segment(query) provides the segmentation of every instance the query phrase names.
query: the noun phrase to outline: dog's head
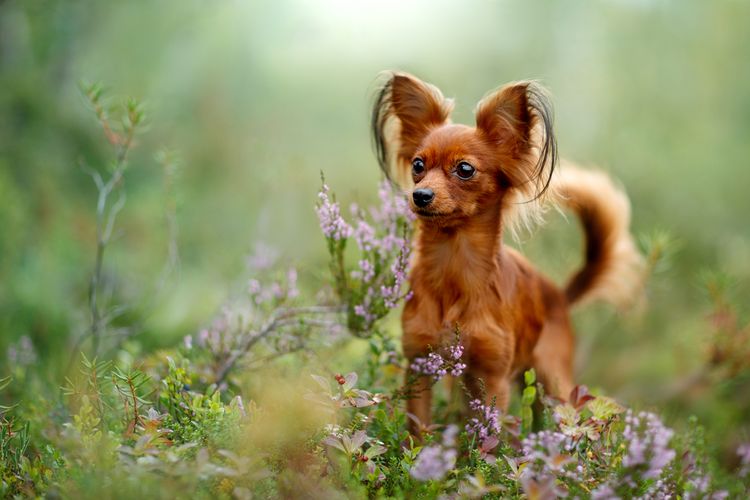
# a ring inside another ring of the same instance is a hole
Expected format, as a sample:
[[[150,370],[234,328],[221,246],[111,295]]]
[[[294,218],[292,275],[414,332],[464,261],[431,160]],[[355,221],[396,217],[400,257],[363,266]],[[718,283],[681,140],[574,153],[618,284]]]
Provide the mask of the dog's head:
[[[487,95],[477,106],[475,127],[451,124],[450,117],[454,102],[445,98],[436,87],[407,74],[395,73],[390,76],[377,97],[372,116],[372,131],[379,162],[387,177],[391,177],[391,161],[395,155],[399,183],[405,188],[411,189],[410,206],[423,222],[447,226],[456,225],[492,207],[496,209],[509,194],[514,193],[531,200],[539,197],[547,189],[556,161],[556,146],[552,130],[551,108],[544,90],[534,82],[522,82],[509,84]]]

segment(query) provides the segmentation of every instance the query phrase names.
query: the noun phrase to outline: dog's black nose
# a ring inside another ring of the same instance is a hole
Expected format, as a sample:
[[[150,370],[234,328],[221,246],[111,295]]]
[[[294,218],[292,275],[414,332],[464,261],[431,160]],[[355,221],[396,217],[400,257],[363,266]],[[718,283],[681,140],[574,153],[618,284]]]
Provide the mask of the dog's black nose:
[[[434,193],[431,189],[425,188],[416,189],[413,193],[413,199],[416,206],[422,208],[427,207],[434,198]]]

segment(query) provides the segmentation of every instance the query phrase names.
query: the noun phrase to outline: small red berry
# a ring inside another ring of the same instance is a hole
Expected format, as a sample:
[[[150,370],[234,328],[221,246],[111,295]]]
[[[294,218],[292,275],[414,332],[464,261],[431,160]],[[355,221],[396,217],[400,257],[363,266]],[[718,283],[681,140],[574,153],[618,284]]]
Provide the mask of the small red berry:
[[[336,374],[334,378],[336,378],[335,379],[339,385],[344,385],[346,382],[345,378],[340,374]]]

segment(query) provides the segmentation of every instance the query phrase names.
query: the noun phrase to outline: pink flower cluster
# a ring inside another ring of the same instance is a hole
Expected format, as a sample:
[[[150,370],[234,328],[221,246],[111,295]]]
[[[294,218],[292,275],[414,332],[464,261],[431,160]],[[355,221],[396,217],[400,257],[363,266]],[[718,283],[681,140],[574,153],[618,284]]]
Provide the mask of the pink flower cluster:
[[[373,221],[379,225],[386,225],[401,217],[405,217],[410,223],[416,219],[416,215],[410,210],[408,201],[404,195],[400,195],[394,196],[394,189],[388,181],[384,180],[379,186],[378,194],[381,202],[380,209],[374,208],[370,209]]]
[[[565,496],[567,492],[563,486],[558,480],[564,478],[578,482],[584,481],[585,469],[574,454],[575,449],[574,438],[559,431],[546,430],[530,434],[522,440],[522,456],[521,461],[528,463],[521,474],[521,483],[525,492],[531,496],[534,491],[545,490],[549,492],[549,498]]]
[[[346,222],[341,215],[339,204],[329,198],[329,187],[324,183],[318,195],[319,201],[317,208],[317,212],[321,229],[326,237],[338,241],[345,239],[352,235],[352,228]]]
[[[339,269],[339,276],[344,275],[343,264],[343,251],[348,238],[352,237],[361,254],[357,268],[349,273],[353,280],[348,282],[340,277],[338,287],[346,282],[346,289],[339,290],[339,294],[347,300],[354,317],[350,319],[349,326],[359,332],[370,332],[376,321],[383,317],[403,300],[411,298],[406,289],[411,245],[409,241],[411,230],[410,224],[414,217],[403,194],[394,190],[389,183],[385,182],[379,188],[380,206],[369,210],[369,223],[366,211],[355,205],[350,206],[354,223],[350,225],[342,217],[339,204],[331,200],[328,186],[324,184],[319,194],[317,209],[321,230],[328,240],[334,267]]]
[[[214,319],[209,327],[201,330],[197,336],[197,344],[201,349],[205,349],[217,358],[226,356],[239,346],[240,334],[245,320],[238,313],[228,306],[224,306],[221,310],[220,314]],[[194,342],[185,340],[185,347],[192,348]]]
[[[530,461],[541,460],[545,462],[550,462],[552,469],[559,469],[560,460],[556,459],[564,452],[570,451],[573,447],[573,440],[568,436],[560,432],[546,430],[529,434],[522,442],[522,449],[525,461]]]
[[[469,402],[469,408],[474,412],[475,416],[471,418],[466,426],[466,431],[470,434],[476,435],[479,440],[483,441],[492,435],[499,433],[501,428],[500,421],[500,411],[493,405],[485,405],[479,399],[475,399]]]
[[[623,467],[644,469],[642,477],[646,479],[656,479],[660,477],[664,469],[675,457],[675,451],[669,447],[669,443],[673,436],[674,432],[663,424],[657,415],[649,412],[635,413],[629,409],[625,416],[625,428],[623,432],[623,438],[628,444],[627,454],[623,459]]]
[[[407,273],[410,250],[406,241],[404,241],[394,262],[391,267],[391,272],[393,276],[393,282],[391,286],[382,285],[380,289],[381,296],[384,298],[385,306],[389,309],[393,309],[402,298],[406,301],[410,300],[412,294],[411,290],[404,295],[402,290],[407,280]]]
[[[455,439],[459,429],[455,426],[449,426],[444,432],[442,445],[438,444],[424,447],[419,454],[410,471],[411,476],[419,481],[438,480],[442,479],[455,465],[457,457],[457,451],[455,448]]]
[[[458,341],[454,344],[450,345],[443,349],[443,353],[431,352],[426,357],[415,357],[410,366],[411,370],[417,374],[432,376],[435,381],[439,380],[449,374],[455,377],[462,375],[466,368],[466,364],[461,361],[464,350],[463,346]]]
[[[270,285],[264,286],[256,279],[249,280],[248,285],[248,292],[250,297],[256,305],[261,305],[271,303],[279,303],[299,296],[299,291],[297,287],[297,272],[295,268],[290,268],[286,274],[286,283],[272,282]]]
[[[410,298],[410,293],[404,293],[403,289],[406,285],[411,247],[406,234],[398,234],[404,230],[404,225],[413,221],[413,215],[404,196],[394,190],[386,180],[379,187],[380,206],[370,208],[370,215],[378,230],[365,221],[364,212],[356,205],[351,205],[351,213],[357,221],[353,234],[356,242],[365,259],[359,260],[359,269],[352,272],[352,276],[361,280],[364,292],[361,301],[354,308],[356,314],[362,318],[368,327],[388,311],[396,307],[401,300]],[[375,269],[387,267],[391,273],[379,279]],[[382,302],[385,309],[379,311],[377,305]],[[387,263],[392,260],[390,267]]]

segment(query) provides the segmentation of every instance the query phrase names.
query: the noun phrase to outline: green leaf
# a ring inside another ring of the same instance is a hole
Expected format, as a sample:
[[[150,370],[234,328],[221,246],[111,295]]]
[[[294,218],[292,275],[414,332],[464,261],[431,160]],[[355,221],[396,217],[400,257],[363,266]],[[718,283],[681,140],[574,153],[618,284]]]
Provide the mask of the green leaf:
[[[532,429],[533,421],[533,412],[530,406],[524,406],[521,411],[522,429],[524,435],[529,433]]]
[[[576,410],[572,405],[566,403],[558,405],[554,408],[554,413],[558,418],[561,424],[569,426],[574,426],[580,421],[580,416]]]
[[[607,420],[616,415],[624,412],[624,408],[613,399],[603,396],[599,396],[587,403],[587,408],[592,414],[592,418],[599,420]]]
[[[535,387],[531,386],[527,386],[523,391],[522,396],[522,404],[525,406],[530,406],[535,402],[537,392]]]
[[[371,445],[365,453],[365,455],[370,459],[383,454],[387,451],[387,448],[381,445],[375,444]]]
[[[536,376],[535,371],[533,368],[528,370],[524,373],[524,377],[525,383],[528,386],[535,384],[536,380]]]

